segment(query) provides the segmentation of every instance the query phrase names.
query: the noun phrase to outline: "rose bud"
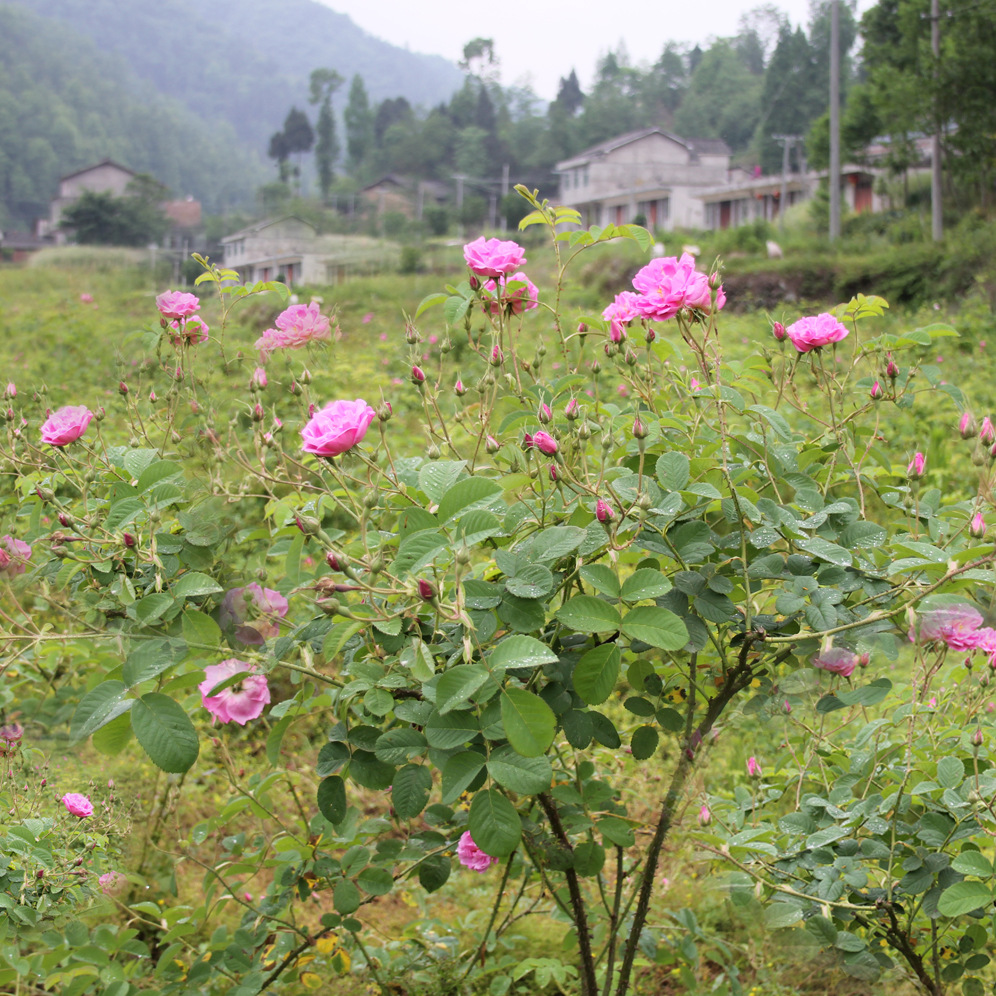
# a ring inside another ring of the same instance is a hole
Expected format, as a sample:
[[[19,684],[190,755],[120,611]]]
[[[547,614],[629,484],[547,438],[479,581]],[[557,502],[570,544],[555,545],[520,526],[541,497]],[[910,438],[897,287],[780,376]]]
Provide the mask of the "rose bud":
[[[787,337],[787,332],[783,323],[777,321],[773,324],[772,333],[774,338],[779,342],[784,341]]]
[[[599,522],[605,523],[614,518],[615,513],[612,507],[607,503],[603,499],[599,498],[596,503],[596,517]]]
[[[419,385],[423,384],[425,381],[425,374],[419,366],[413,365],[411,369],[411,379],[414,384]]]
[[[458,379],[454,386],[454,392],[458,397],[462,397],[466,393],[466,389],[463,384],[462,380]]]
[[[884,397],[884,393],[879,381],[876,380],[873,385],[870,391],[870,398],[874,401],[879,401]]]
[[[485,445],[486,451],[490,454],[494,454],[498,452],[502,444],[494,437],[489,434],[486,438]]]
[[[971,438],[976,434],[977,428],[974,417],[967,411],[962,414],[959,423],[959,433],[963,439],[967,439]]]
[[[425,601],[430,602],[434,600],[436,596],[436,591],[434,586],[427,580],[423,579],[419,579],[417,586],[419,597]]]
[[[538,420],[543,424],[547,424],[552,421],[552,412],[549,406],[544,403],[540,405],[537,416]]]

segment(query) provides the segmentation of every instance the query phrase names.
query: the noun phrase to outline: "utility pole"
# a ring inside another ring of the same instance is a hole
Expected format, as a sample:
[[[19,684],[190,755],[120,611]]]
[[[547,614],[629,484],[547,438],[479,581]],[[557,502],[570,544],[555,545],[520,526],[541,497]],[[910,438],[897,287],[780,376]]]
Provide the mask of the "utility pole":
[[[839,20],[839,0],[831,0],[830,83],[830,147],[829,180],[830,211],[829,224],[829,239],[832,244],[840,237],[841,220],[840,159],[840,43]]]
[[[941,175],[941,122],[935,119],[935,129],[932,137],[931,190],[932,239],[936,242],[942,239],[943,231]],[[935,89],[939,72],[940,50],[940,23],[939,0],[931,0],[931,42],[934,66]]]
[[[784,231],[784,220],[788,205],[789,194],[788,193],[790,153],[796,143],[802,143],[803,139],[801,135],[773,134],[771,139],[783,145],[782,181],[779,202],[779,231]]]

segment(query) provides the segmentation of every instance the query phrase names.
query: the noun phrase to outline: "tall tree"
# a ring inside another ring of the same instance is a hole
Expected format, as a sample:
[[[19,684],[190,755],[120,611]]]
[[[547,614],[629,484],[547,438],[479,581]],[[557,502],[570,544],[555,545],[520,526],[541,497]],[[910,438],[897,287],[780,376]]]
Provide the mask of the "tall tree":
[[[347,103],[344,114],[347,148],[350,170],[354,173],[370,151],[373,143],[373,117],[366,88],[362,77],[356,73],[351,82]]]
[[[317,69],[312,72],[310,79],[310,103],[321,104],[316,128],[317,140],[315,147],[316,165],[323,201],[327,202],[332,183],[335,177],[334,166],[340,152],[340,146],[336,135],[335,120],[332,108],[332,96],[345,80],[337,71],[328,69]]]
[[[573,116],[582,108],[585,96],[581,89],[575,70],[573,68],[568,76],[560,78],[556,103],[561,106],[568,115]]]

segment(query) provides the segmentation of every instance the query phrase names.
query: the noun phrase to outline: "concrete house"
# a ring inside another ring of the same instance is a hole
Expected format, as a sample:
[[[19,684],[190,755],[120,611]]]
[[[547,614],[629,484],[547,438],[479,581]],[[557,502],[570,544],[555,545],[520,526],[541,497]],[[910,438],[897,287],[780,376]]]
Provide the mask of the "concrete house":
[[[580,211],[583,225],[626,224],[641,216],[648,229],[700,228],[705,226],[704,204],[697,196],[701,190],[726,183],[729,175],[730,150],[721,139],[684,139],[656,126],[622,135],[588,149],[556,165],[560,178],[559,202]]]
[[[223,254],[222,265],[237,272],[244,283],[277,280],[291,286],[302,284],[316,285],[335,284],[355,274],[368,274],[398,265],[400,249],[397,245],[362,236],[342,235],[320,235],[310,223],[293,216],[266,219],[221,239]]]
[[[50,213],[48,219],[39,219],[36,226],[38,236],[52,236],[57,244],[65,244],[66,236],[59,227],[64,210],[71,205],[86,191],[97,193],[109,193],[117,197],[124,196],[128,185],[136,175],[133,171],[116,163],[108,158],[95,165],[82,169],[61,178],[57,196],[50,201]]]

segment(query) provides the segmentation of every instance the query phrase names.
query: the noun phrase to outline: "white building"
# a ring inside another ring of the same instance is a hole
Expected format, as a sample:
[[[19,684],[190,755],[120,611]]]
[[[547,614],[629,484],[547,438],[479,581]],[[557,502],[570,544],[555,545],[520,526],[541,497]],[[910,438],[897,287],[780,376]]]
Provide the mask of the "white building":
[[[656,126],[622,135],[593,147],[557,164],[556,170],[560,176],[560,203],[581,211],[583,226],[632,223],[639,215],[648,229],[701,228],[705,226],[704,205],[697,195],[703,188],[713,188],[728,181],[730,150],[721,139],[683,139]]]
[[[235,270],[243,282],[253,282],[277,280],[291,286],[299,284],[318,285],[334,284],[351,275],[375,272],[398,265],[400,250],[397,245],[361,236],[339,235],[319,235],[312,224],[295,217],[287,217],[264,220],[221,239],[224,267]]]

